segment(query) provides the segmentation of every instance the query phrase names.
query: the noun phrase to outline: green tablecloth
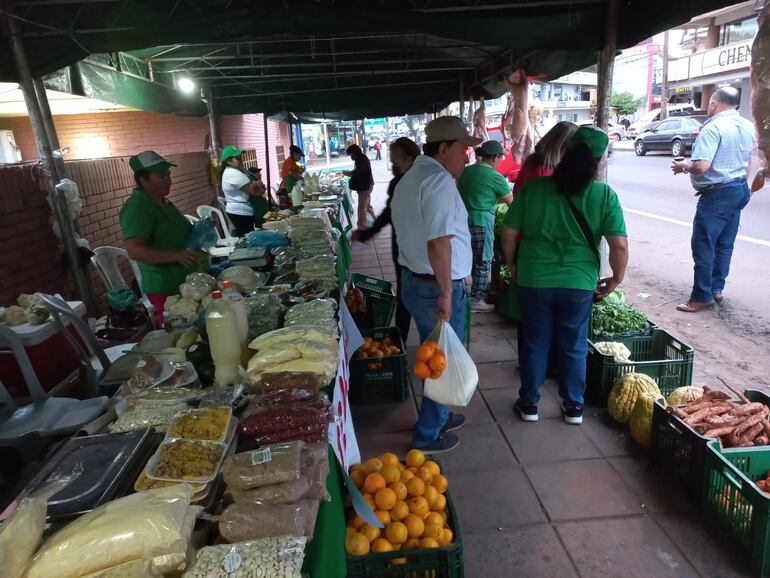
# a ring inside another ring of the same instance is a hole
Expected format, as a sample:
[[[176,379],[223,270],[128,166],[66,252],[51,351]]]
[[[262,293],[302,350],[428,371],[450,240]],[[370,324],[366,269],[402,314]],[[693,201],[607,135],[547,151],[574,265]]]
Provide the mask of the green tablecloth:
[[[313,578],[343,578],[347,575],[346,556],[344,546],[346,530],[344,512],[344,501],[341,482],[335,455],[330,445],[329,450],[329,474],[327,478],[327,488],[332,500],[328,502],[321,502],[316,523],[313,539],[306,549],[306,555],[303,567],[303,574]]]

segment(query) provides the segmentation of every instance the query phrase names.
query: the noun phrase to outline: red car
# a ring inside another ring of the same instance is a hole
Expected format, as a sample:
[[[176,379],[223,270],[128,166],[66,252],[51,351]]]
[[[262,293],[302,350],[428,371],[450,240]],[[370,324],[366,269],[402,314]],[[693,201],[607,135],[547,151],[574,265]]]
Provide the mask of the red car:
[[[511,154],[511,146],[507,141],[504,145],[505,155],[499,166],[497,167],[497,171],[505,177],[509,182],[515,182],[516,179],[521,168],[521,164],[516,162]],[[499,142],[503,143],[501,128],[499,125],[494,127],[487,127],[487,130],[490,140],[496,140]]]

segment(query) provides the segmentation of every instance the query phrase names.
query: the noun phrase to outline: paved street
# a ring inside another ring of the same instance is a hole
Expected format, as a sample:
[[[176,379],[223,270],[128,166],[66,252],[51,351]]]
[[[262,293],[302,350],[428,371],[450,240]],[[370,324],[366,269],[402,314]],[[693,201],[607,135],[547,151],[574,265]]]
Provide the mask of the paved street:
[[[650,292],[664,292],[681,301],[687,298],[692,278],[692,263],[689,241],[691,233],[691,224],[697,201],[690,186],[688,175],[672,175],[670,170],[671,156],[664,153],[653,153],[641,158],[629,151],[618,151],[611,158],[609,170],[609,183],[618,193],[625,211],[631,246],[631,268],[628,276],[647,281],[650,285]],[[770,188],[755,196],[743,214],[740,235],[735,247],[731,273],[725,293],[730,302],[730,322],[748,333],[761,333],[770,331],[770,271],[765,264],[770,260]]]

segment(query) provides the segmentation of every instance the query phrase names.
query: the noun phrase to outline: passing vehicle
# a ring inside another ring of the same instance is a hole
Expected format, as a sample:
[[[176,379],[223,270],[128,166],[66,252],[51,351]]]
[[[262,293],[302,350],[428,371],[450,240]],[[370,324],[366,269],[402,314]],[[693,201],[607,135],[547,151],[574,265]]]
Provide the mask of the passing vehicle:
[[[643,156],[649,151],[669,151],[673,157],[682,156],[691,150],[703,124],[694,118],[687,116],[677,116],[661,121],[654,125],[648,130],[640,134],[634,141],[634,149],[637,156]]]
[[[655,108],[643,114],[641,118],[629,126],[626,132],[628,139],[635,140],[637,136],[651,128],[656,123],[660,120],[661,108]],[[669,117],[689,114],[695,110],[692,104],[669,104],[667,110]]]

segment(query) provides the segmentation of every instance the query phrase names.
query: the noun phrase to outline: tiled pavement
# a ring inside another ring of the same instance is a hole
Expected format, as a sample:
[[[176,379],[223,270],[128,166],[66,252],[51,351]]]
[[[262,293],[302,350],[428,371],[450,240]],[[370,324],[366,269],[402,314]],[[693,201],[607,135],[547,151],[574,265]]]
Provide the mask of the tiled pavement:
[[[728,577],[751,576],[718,530],[704,519],[694,501],[662,473],[654,471],[646,454],[629,438],[626,429],[614,425],[603,410],[588,408],[583,426],[567,426],[560,418],[558,388],[552,381],[543,386],[539,423],[523,423],[511,412],[518,385],[515,327],[495,314],[474,315],[471,337],[471,354],[479,368],[480,386],[468,408],[456,408],[468,417],[467,426],[458,432],[462,445],[440,457],[450,481],[450,489],[459,514],[464,545],[465,577],[474,578],[519,576],[566,577]],[[419,380],[412,375],[414,397],[405,403],[352,408],[363,460],[386,451],[407,452],[421,394]],[[395,273],[391,259],[389,231],[384,231],[369,245],[354,244],[352,270],[393,281]],[[383,206],[385,186],[379,182],[375,191],[375,207]],[[412,356],[418,340],[415,329],[407,341]]]

